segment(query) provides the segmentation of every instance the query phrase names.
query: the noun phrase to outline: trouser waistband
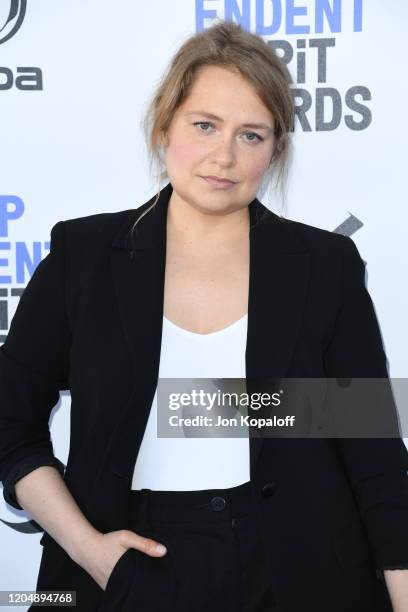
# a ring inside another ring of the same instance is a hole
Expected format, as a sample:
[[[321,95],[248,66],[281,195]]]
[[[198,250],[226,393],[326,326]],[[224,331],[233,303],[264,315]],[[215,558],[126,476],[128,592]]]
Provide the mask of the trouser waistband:
[[[148,524],[158,522],[162,523],[175,522],[215,522],[232,521],[254,511],[253,485],[249,481],[240,485],[224,489],[213,489],[186,491],[154,491],[150,489],[130,490],[130,510],[132,523]]]

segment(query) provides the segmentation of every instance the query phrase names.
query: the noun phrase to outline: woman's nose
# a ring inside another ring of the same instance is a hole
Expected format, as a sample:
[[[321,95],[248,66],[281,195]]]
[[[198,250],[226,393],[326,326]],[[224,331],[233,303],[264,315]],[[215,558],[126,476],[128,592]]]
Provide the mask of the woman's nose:
[[[232,164],[235,160],[235,156],[234,147],[232,139],[227,138],[223,138],[218,145],[214,153],[215,158],[218,163],[225,164]]]

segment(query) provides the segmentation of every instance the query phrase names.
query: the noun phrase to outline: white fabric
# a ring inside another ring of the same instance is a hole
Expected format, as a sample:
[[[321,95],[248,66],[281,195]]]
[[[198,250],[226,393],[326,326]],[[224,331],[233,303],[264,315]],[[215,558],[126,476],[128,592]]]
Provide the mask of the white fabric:
[[[177,437],[171,438],[157,437],[157,390],[156,390],[146,428],[134,469],[131,488],[136,489],[148,488],[152,490],[196,490],[234,487],[250,480],[249,437],[213,438],[183,438]],[[240,319],[224,329],[208,334],[198,334],[179,327],[164,316],[159,373],[159,378],[245,378],[245,353],[247,330],[247,314]]]

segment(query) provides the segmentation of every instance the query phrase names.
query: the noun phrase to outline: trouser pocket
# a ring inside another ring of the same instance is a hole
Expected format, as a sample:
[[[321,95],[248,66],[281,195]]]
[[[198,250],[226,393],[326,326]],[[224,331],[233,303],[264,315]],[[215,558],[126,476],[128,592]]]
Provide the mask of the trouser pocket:
[[[133,548],[129,548],[119,559],[115,565],[108,580],[104,594],[97,612],[129,612],[149,610],[173,610],[173,605],[176,599],[178,583],[172,560],[171,545],[167,538],[163,538],[158,534],[150,531],[142,533],[144,537],[150,537],[165,544],[168,550],[164,557],[153,557]]]
[[[98,612],[112,612],[115,610],[120,610],[120,607],[124,600],[128,589],[127,580],[128,572],[124,572],[125,565],[130,563],[129,561],[132,551],[131,547],[124,552],[114,566],[108,580],[100,606],[97,608]]]

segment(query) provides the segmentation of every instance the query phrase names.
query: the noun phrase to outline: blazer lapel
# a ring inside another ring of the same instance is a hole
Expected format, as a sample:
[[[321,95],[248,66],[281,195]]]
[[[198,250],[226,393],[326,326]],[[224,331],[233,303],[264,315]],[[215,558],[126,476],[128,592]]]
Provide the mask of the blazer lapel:
[[[135,387],[133,396],[122,410],[116,422],[106,454],[107,466],[116,474],[129,479],[132,475],[135,461],[147,422],[158,379],[162,330],[166,245],[166,226],[168,205],[173,186],[169,182],[161,191],[154,209],[148,212],[138,224],[134,242],[130,240],[129,231],[134,221],[154,202],[155,197],[131,212],[112,242],[111,263],[118,306],[124,333],[134,366]],[[307,289],[309,268],[309,253],[288,223],[269,210],[255,198],[249,205],[250,219],[250,271],[247,338],[245,355],[247,391],[255,390],[257,380],[280,380],[288,371],[301,321]],[[264,438],[256,430],[250,440],[250,465],[252,478]],[[266,210],[268,217],[260,219]]]

